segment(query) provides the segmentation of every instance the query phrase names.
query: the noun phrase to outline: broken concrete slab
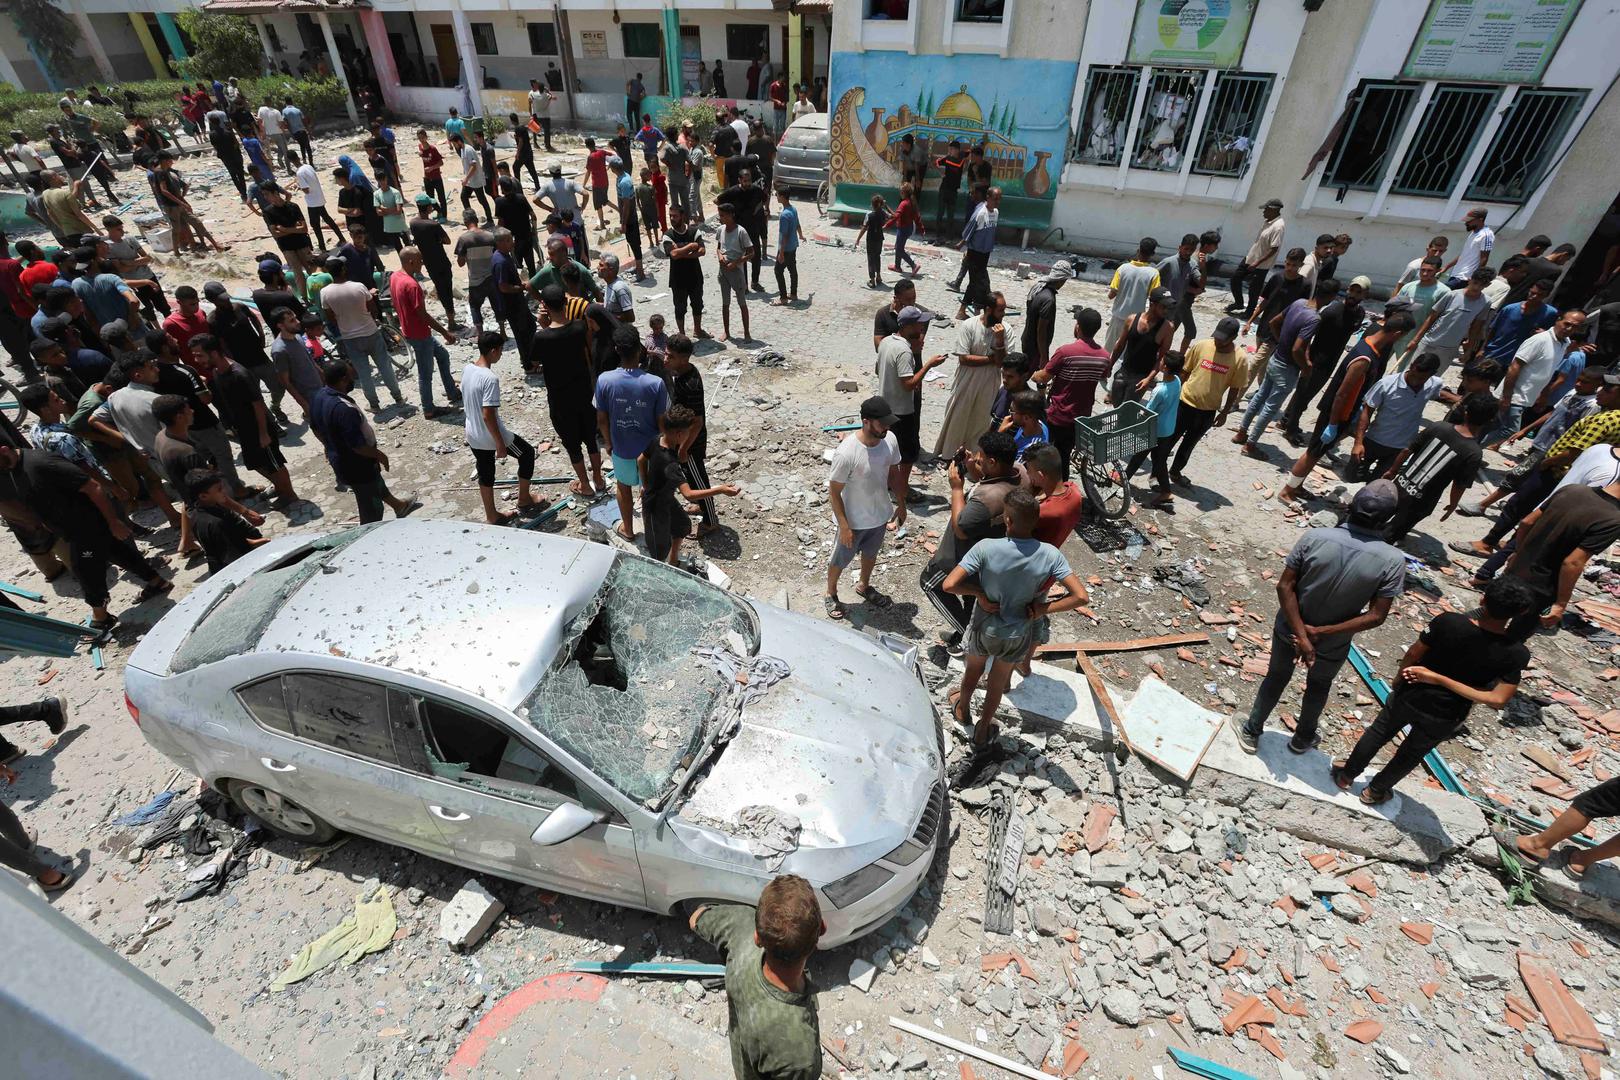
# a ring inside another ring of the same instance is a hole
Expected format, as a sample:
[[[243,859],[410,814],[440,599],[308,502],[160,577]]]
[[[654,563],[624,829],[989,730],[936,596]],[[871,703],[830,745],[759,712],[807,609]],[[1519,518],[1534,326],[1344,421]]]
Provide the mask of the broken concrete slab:
[[[1535,875],[1537,897],[1555,907],[1620,928],[1620,870],[1607,863],[1592,864],[1583,878],[1578,880],[1568,877],[1557,865],[1525,866],[1526,872]],[[1467,850],[1468,857],[1477,864],[1493,869],[1501,869],[1501,863],[1497,843],[1487,834],[1473,843]]]
[[[441,914],[440,936],[455,949],[462,950],[469,948],[480,940],[504,910],[504,903],[496,898],[475,878],[470,878],[447,903]]]
[[[1119,712],[1133,750],[1185,781],[1192,777],[1221,723],[1221,717],[1188,699],[1157,678],[1150,677],[1142,680],[1136,692]]]

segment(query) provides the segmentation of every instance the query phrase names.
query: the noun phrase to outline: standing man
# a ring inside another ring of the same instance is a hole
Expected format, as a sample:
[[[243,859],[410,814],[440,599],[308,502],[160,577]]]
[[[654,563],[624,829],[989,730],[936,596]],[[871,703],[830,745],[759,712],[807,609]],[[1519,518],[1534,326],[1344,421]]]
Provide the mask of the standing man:
[[[1405,556],[1382,539],[1383,530],[1396,510],[1399,495],[1392,481],[1378,480],[1363,487],[1353,498],[1347,520],[1337,527],[1310,529],[1292,548],[1276,588],[1281,607],[1274,622],[1268,671],[1260,685],[1246,722],[1234,713],[1229,721],[1244,751],[1256,753],[1262,729],[1291,680],[1296,663],[1306,668],[1306,683],[1295,731],[1287,746],[1292,753],[1304,754],[1319,743],[1318,724],[1336,675],[1346,659],[1355,634],[1382,625],[1404,584]]]
[[[445,311],[447,328],[453,333],[462,329],[457,319],[453,288],[453,274],[448,252],[450,241],[444,226],[429,216],[434,207],[433,199],[424,193],[415,198],[416,216],[408,224],[411,245],[419,252],[425,271]]]
[[[339,342],[345,355],[358,374],[361,387],[373,412],[381,409],[369,369],[372,364],[390,392],[396,407],[404,405],[385,339],[376,320],[374,291],[362,282],[349,280],[348,262],[339,256],[330,256],[324,266],[334,280],[320,291],[320,303],[323,315],[330,326],[336,326]]]
[[[413,496],[397,497],[390,492],[382,473],[390,467],[389,457],[378,447],[374,430],[351,396],[355,380],[354,370],[346,361],[338,360],[325,366],[323,373],[324,384],[311,403],[310,424],[324,447],[326,457],[338,482],[348,486],[354,493],[360,524],[381,521],[384,504],[393,510],[397,518],[404,518],[422,505]]]
[[[1259,327],[1256,337],[1255,366],[1261,371],[1276,348],[1276,333],[1279,318],[1296,301],[1311,294],[1302,272],[1305,249],[1295,247],[1286,253],[1282,270],[1271,273],[1260,292],[1258,309],[1244,325],[1242,332],[1245,337],[1257,322]]]
[[[325,194],[316,169],[308,158],[300,160],[296,152],[289,151],[289,163],[295,165],[295,183],[303,193],[308,227],[313,228],[313,235],[320,252],[323,256],[327,250],[322,223],[330,227],[334,237],[334,244],[341,245],[343,241],[343,232],[329,211]]]
[[[585,260],[589,258],[584,213],[586,192],[576,181],[564,178],[562,166],[554,163],[550,168],[548,183],[532,198],[535,205],[556,214],[562,220],[564,229],[576,243],[578,259]]]
[[[1030,290],[1025,302],[1025,321],[1021,339],[1021,349],[1035,371],[1044,370],[1050,357],[1050,349],[1055,330],[1058,294],[1066,281],[1073,276],[1072,265],[1063,258]]]
[[[1563,313],[1551,327],[1530,336],[1519,348],[1503,377],[1500,400],[1501,420],[1494,430],[1484,437],[1486,446],[1496,446],[1520,430],[1526,411],[1541,412],[1546,408],[1546,397],[1560,366],[1585,335],[1586,315],[1577,309]]]
[[[1271,326],[1276,345],[1269,357],[1262,382],[1252,397],[1233,442],[1243,444],[1245,454],[1265,460],[1258,444],[1266,429],[1302,376],[1311,372],[1310,342],[1319,325],[1319,310],[1337,296],[1338,282],[1330,277],[1318,283],[1312,296],[1295,301],[1282,313],[1273,318]]]
[[[644,272],[640,226],[635,197],[635,185],[629,174],[628,163],[621,159],[616,159],[609,164],[614,174],[614,182],[617,199],[616,206],[625,240],[632,256],[635,260],[635,279],[638,284],[647,280]]]
[[[269,412],[264,403],[256,377],[225,353],[221,340],[211,334],[202,334],[193,339],[192,346],[199,358],[213,371],[213,399],[222,416],[230,425],[240,443],[243,465],[271,481],[276,495],[271,506],[283,511],[300,500],[292,485]]]
[[[809,1079],[822,1075],[822,1056],[814,985],[804,970],[826,928],[814,890],[802,877],[781,874],[766,884],[755,909],[733,904],[700,906],[688,922],[692,931],[718,948],[725,961],[731,1055],[735,1077]]]
[[[1299,418],[1305,409],[1316,397],[1333,373],[1337,362],[1351,337],[1360,329],[1365,318],[1362,302],[1372,282],[1365,276],[1357,276],[1348,286],[1343,297],[1335,298],[1319,309],[1317,326],[1309,341],[1309,367],[1302,375],[1283,413],[1282,431],[1293,446],[1303,446],[1306,438],[1299,428]]]
[[[1174,484],[1191,487],[1184,471],[1195,448],[1211,427],[1220,427],[1237,404],[1243,389],[1249,383],[1245,355],[1235,346],[1241,323],[1233,316],[1224,316],[1215,327],[1211,338],[1195,342],[1184,354],[1185,380],[1182,385],[1175,427],[1167,453],[1174,452],[1169,476]]]
[[[277,183],[265,183],[259,190],[269,201],[263,212],[264,222],[287,264],[291,266],[295,285],[300,296],[306,294],[308,274],[317,269],[309,227],[301,210],[288,197]]]
[[[1480,206],[1468,211],[1463,222],[1467,234],[1459,254],[1444,269],[1450,275],[1447,280],[1448,286],[1455,290],[1464,288],[1478,269],[1486,268],[1495,240],[1494,232],[1486,225],[1487,211]]]
[[[1411,445],[1400,452],[1384,476],[1396,483],[1400,498],[1398,509],[1388,528],[1387,539],[1394,544],[1402,543],[1411,530],[1433,512],[1448,487],[1452,496],[1440,519],[1444,521],[1455,512],[1462,497],[1477,478],[1483,454],[1477,437],[1496,420],[1496,400],[1484,392],[1466,397],[1458,407],[1462,418],[1455,424],[1443,421],[1432,424]]]
[[[635,540],[633,491],[641,481],[639,458],[659,436],[669,405],[668,389],[663,379],[642,369],[644,347],[634,326],[620,325],[613,333],[613,346],[620,365],[615,369],[601,372],[597,378],[594,398],[600,435],[610,454],[616,487],[616,496],[621,518],[617,531],[624,540]]]
[[[552,126],[551,107],[556,95],[549,89],[542,87],[539,79],[531,79],[528,100],[530,116],[540,125],[544,148],[548,152],[556,152],[551,140]]]
[[[1112,349],[1111,356],[1115,366],[1108,393],[1109,402],[1117,406],[1128,400],[1138,402],[1150,386],[1171,343],[1175,328],[1169,317],[1170,295],[1167,289],[1155,288],[1145,299],[1146,310],[1130,317]]]
[[[497,327],[504,336],[506,323],[503,317],[499,296],[495,293],[492,281],[492,264],[496,246],[494,236],[487,230],[480,228],[476,211],[468,207],[464,213],[464,233],[455,241],[454,252],[458,265],[466,268],[468,302],[474,331],[481,334],[484,326],[482,310],[485,302],[489,303]]]
[[[463,170],[460,198],[464,211],[472,210],[472,201],[475,196],[483,208],[485,226],[492,224],[492,212],[485,188],[485,179],[483,158],[479,150],[466,144],[460,136],[451,136],[450,145]]]
[[[492,298],[497,308],[497,317],[511,329],[512,337],[519,347],[521,357],[526,352],[535,327],[534,315],[529,309],[524,281],[518,269],[518,257],[515,252],[515,239],[508,229],[497,227],[493,233],[496,249],[491,258],[491,278]]]
[[[1351,465],[1353,471],[1365,477],[1374,477],[1384,473],[1418,435],[1424,407],[1439,394],[1443,384],[1437,374],[1438,360],[1433,354],[1425,353],[1416,358],[1405,370],[1388,373],[1375,383],[1366,396],[1355,423]]]
[[[938,202],[936,209],[936,230],[944,235],[955,228],[955,214],[965,162],[960,141],[954,139],[948,144],[946,154],[933,162],[940,171],[940,181],[937,194]]]
[[[256,126],[261,144],[267,141],[273,146],[281,168],[289,173],[293,172],[288,155],[289,151],[290,135],[284,113],[267,100],[257,111]]]
[[[963,293],[956,318],[959,322],[967,318],[967,306],[982,308],[990,300],[990,284],[988,270],[989,258],[994,246],[999,219],[999,206],[1002,195],[1001,189],[992,186],[987,192],[984,201],[975,208],[963,232],[959,247],[963,247],[967,276],[967,287]]]
[[[1544,504],[1524,520],[1516,540],[1516,549],[1504,569],[1504,575],[1517,578],[1529,586],[1533,599],[1526,612],[1507,626],[1508,637],[1524,642],[1539,626],[1554,630],[1559,626],[1574,589],[1592,556],[1603,552],[1620,537],[1620,479],[1600,488],[1572,482],[1555,491]]]
[[[923,362],[921,354],[929,323],[935,315],[915,307],[906,307],[896,315],[897,331],[879,345],[876,361],[877,392],[888,402],[893,417],[889,426],[900,452],[900,462],[897,467],[900,490],[910,497],[909,476],[920,454],[920,423],[921,389],[926,373],[946,361],[948,354],[936,355]],[[905,504],[902,500],[895,527],[905,524]]]
[[[940,431],[933,451],[936,456],[951,457],[961,448],[973,446],[990,425],[990,410],[1001,384],[1001,364],[1006,355],[1005,300],[1000,292],[991,293],[991,300],[978,315],[960,325],[955,353],[958,363],[950,395],[942,414]]]
[[[1202,291],[1202,262],[1198,235],[1189,233],[1183,236],[1176,252],[1162,260],[1157,267],[1161,286],[1170,290],[1173,297],[1171,317],[1173,323],[1182,328],[1182,353],[1186,349],[1196,330],[1192,315],[1192,298]]]
[[[1041,509],[1034,492],[1018,487],[1005,497],[1006,536],[977,541],[943,582],[945,591],[974,601],[975,608],[964,644],[964,673],[953,708],[953,718],[967,727],[973,696],[988,665],[989,679],[978,721],[973,726],[970,752],[952,771],[951,786],[961,786],[995,756],[994,743],[998,729],[994,718],[1015,666],[1023,663],[1035,645],[1049,636],[1049,615],[1079,607],[1088,599],[1086,590],[1064,556],[1054,547],[1033,537]],[[1066,595],[1049,601],[1047,590],[1053,581],[1060,583]]]
[[[778,288],[778,298],[774,303],[777,307],[797,302],[798,271],[796,258],[798,248],[805,238],[797,210],[792,204],[789,190],[784,184],[776,188],[775,194],[778,201],[779,242],[775,268],[775,276]]]
[[[1054,350],[1044,368],[1035,371],[1030,378],[1035,385],[1048,389],[1047,418],[1052,444],[1060,452],[1062,459],[1062,477],[1067,480],[1076,439],[1075,420],[1091,415],[1094,409],[1096,388],[1107,377],[1112,361],[1110,354],[1097,343],[1096,336],[1102,325],[1101,313],[1082,304],[1072,307],[1075,340]]]
[[[517,516],[497,511],[494,498],[496,461],[511,456],[518,461],[517,505],[520,511],[545,508],[545,501],[532,498],[531,488],[535,459],[535,449],[521,437],[510,433],[499,416],[500,382],[492,368],[501,357],[505,341],[504,333],[485,331],[478,336],[479,355],[464,368],[461,381],[465,419],[465,439],[475,458],[478,486],[486,523],[493,525],[507,525]]]
[[[634,130],[639,127],[642,114],[641,105],[646,95],[646,91],[642,72],[637,72],[633,78],[626,82],[626,105],[627,125],[629,129]]]
[[[1459,354],[1468,354],[1482,344],[1492,311],[1483,290],[1495,278],[1495,271],[1486,266],[1472,272],[1461,285],[1455,285],[1450,292],[1436,301],[1432,309],[1419,327],[1401,360],[1403,367],[1415,355],[1433,352],[1439,359],[1441,376]]]
[[[444,346],[432,338],[436,331],[447,344],[454,344],[456,339],[450,330],[431,316],[427,310],[424,293],[417,279],[424,263],[421,254],[416,247],[406,247],[400,252],[402,272],[390,275],[389,292],[402,335],[414,354],[417,368],[420,408],[425,419],[434,419],[452,410],[434,406],[432,387],[433,368],[436,362],[447,399],[452,407],[459,401],[460,396],[451,377],[449,353]]]
[[[702,373],[692,364],[693,342],[683,332],[668,338],[665,360],[665,378],[668,384],[672,406],[683,406],[692,412],[695,422],[684,434],[677,449],[677,458],[689,487],[697,490],[707,490],[713,486],[706,471],[707,415]],[[714,500],[711,496],[695,500],[695,505],[701,518],[698,535],[703,536],[719,527]]]
[[[550,284],[540,289],[540,327],[535,331],[525,365],[528,370],[540,369],[544,379],[548,412],[554,430],[577,476],[570,491],[581,496],[607,492],[599,446],[587,320],[570,311],[570,300],[561,284]],[[592,476],[586,475],[585,458],[588,452]]]
[[[1133,321],[1147,308],[1149,294],[1161,287],[1161,276],[1153,261],[1157,246],[1156,239],[1145,237],[1140,240],[1136,254],[1132,260],[1117,267],[1110,284],[1108,296],[1112,303],[1111,315],[1104,347],[1113,352]]]
[[[1530,336],[1549,327],[1557,320],[1558,312],[1546,301],[1553,288],[1551,279],[1541,279],[1530,284],[1522,299],[1516,301],[1506,301],[1491,321],[1489,335],[1484,345],[1483,356],[1505,368],[1509,365],[1520,347]]]
[[[871,599],[870,578],[887,529],[905,521],[905,488],[899,474],[900,450],[890,427],[895,417],[886,398],[874,395],[861,403],[861,429],[845,437],[833,454],[827,497],[836,523],[836,542],[828,564],[824,610],[830,619],[841,620],[847,613],[837,591],[842,572],[858,554],[861,562],[856,592],[864,599]]]
[[[603,254],[598,261],[597,271],[602,281],[603,305],[618,323],[635,324],[635,317],[633,296],[628,285],[619,278],[619,260],[615,255]]]
[[[1254,242],[1232,275],[1230,285],[1234,302],[1225,309],[1228,314],[1241,315],[1248,321],[1252,321],[1259,302],[1259,294],[1277,257],[1285,230],[1285,221],[1281,215],[1283,203],[1274,197],[1261,205],[1263,222]],[[1248,304],[1244,303],[1243,292],[1245,285],[1249,291]]]
[[[755,253],[755,241],[737,222],[737,209],[731,202],[720,202],[717,207],[719,213],[720,227],[717,243],[718,278],[722,303],[723,339],[731,340],[730,308],[732,295],[735,295],[742,320],[743,344],[751,340],[747,299],[747,267],[749,260]]]
[[[785,76],[781,73],[777,73],[766,89],[772,106],[774,123],[774,134],[779,138],[784,134],[787,124],[788,102],[788,91]]]

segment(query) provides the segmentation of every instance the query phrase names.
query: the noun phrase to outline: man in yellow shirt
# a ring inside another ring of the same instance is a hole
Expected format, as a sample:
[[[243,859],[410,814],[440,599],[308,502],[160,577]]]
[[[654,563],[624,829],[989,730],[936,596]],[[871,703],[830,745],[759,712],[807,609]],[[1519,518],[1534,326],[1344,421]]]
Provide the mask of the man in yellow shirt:
[[[1211,338],[1194,342],[1185,355],[1184,377],[1175,429],[1170,447],[1175,452],[1169,476],[1179,486],[1191,486],[1183,471],[1195,447],[1212,427],[1221,426],[1237,402],[1248,381],[1248,365],[1245,353],[1235,346],[1241,323],[1236,317],[1226,316],[1216,325]]]

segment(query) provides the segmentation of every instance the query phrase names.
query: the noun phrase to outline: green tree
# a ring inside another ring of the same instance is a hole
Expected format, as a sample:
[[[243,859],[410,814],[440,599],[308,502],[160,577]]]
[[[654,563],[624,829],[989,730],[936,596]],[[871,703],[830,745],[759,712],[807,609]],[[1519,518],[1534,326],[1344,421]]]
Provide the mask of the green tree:
[[[191,79],[225,79],[231,76],[242,78],[256,77],[263,73],[264,51],[256,30],[246,16],[206,13],[193,7],[177,12],[177,20],[192,42],[190,58],[182,63],[182,76]]]
[[[26,39],[31,42],[53,74],[65,83],[72,84],[84,81],[82,77],[91,70],[83,59],[87,50],[78,28],[73,21],[49,0],[11,0],[10,9],[16,25]]]

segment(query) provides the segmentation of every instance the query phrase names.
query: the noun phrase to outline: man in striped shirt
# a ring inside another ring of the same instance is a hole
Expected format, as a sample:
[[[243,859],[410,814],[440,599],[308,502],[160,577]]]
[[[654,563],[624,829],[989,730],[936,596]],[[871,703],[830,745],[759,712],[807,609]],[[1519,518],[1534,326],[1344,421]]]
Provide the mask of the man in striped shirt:
[[[1440,521],[1448,518],[1454,513],[1464,493],[1477,479],[1483,455],[1478,437],[1492,425],[1496,417],[1496,400],[1487,394],[1474,394],[1461,404],[1462,418],[1456,426],[1442,421],[1432,425],[1399,454],[1385,476],[1394,480],[1399,494],[1397,510],[1385,533],[1389,542],[1398,544],[1404,540],[1413,527],[1430,515],[1449,485],[1450,499]]]

